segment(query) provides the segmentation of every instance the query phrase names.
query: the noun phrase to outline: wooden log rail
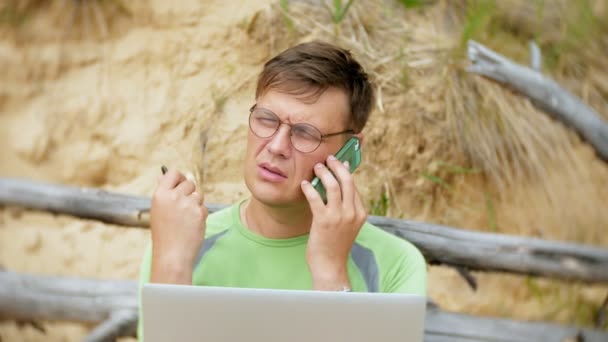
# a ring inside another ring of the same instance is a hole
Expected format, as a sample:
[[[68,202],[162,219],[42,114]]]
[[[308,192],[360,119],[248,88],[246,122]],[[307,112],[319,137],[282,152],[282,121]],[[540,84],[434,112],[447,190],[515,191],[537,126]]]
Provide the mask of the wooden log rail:
[[[89,342],[111,340],[119,336],[134,336],[136,331],[138,310],[137,285],[135,281],[96,280],[78,278],[34,275],[4,271],[0,271],[0,316],[26,320],[72,321],[90,323],[102,323],[86,338]],[[433,307],[428,307],[425,325],[425,341],[560,341],[576,338],[585,342],[608,341],[608,333],[590,329],[580,329],[576,327],[544,323],[524,322],[486,317],[480,317],[443,311]]]
[[[410,241],[422,251],[429,263],[442,264],[473,270],[486,271],[502,271],[520,274],[540,276],[564,280],[581,281],[592,283],[608,283],[608,249],[577,244],[464,230],[438,225],[413,221],[371,216],[368,221],[390,233]],[[0,205],[12,205],[99,220],[110,223],[129,226],[146,227],[149,223],[150,198],[113,193],[97,189],[83,188],[8,178],[0,178]],[[218,205],[208,205],[211,213],[223,207]]]

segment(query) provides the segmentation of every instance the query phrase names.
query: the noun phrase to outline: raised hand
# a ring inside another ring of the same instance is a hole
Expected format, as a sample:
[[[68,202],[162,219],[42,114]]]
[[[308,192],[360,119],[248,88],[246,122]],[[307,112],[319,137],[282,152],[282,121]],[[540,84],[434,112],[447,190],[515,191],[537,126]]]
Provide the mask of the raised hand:
[[[367,214],[363,205],[348,168],[333,156],[328,156],[327,163],[329,170],[325,165],[318,163],[314,168],[314,172],[321,180],[326,190],[327,196],[327,204],[325,204],[320,196],[308,181],[303,181],[301,186],[303,192],[309,203],[313,216],[306,256],[308,265],[311,272],[314,288],[320,290],[339,290],[350,286],[347,270],[347,263],[350,251],[356,237],[367,218]],[[335,178],[330,171],[334,172]]]
[[[195,260],[203,242],[206,228],[207,209],[203,204],[204,197],[202,193],[197,192],[195,184],[177,170],[170,170],[161,177],[152,199],[151,213],[152,259],[151,282],[165,283],[192,284],[192,272]]]

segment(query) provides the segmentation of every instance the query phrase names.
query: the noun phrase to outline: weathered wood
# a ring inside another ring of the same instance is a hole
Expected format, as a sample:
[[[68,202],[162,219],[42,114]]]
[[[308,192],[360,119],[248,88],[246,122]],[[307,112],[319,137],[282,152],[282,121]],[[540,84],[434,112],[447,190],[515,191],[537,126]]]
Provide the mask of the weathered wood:
[[[535,105],[554,116],[558,120],[575,129],[583,139],[593,146],[599,157],[608,163],[608,123],[595,111],[551,79],[532,69],[513,62],[505,57],[474,41],[468,41],[468,56],[472,63],[467,70],[472,73],[478,74],[503,84],[530,98]]]
[[[532,40],[530,40],[528,46],[529,44],[530,54],[530,66],[534,71],[541,72],[542,70],[542,56],[541,51],[538,45]]]
[[[475,277],[464,267],[460,266],[454,266],[454,268],[458,273],[465,281],[473,291],[476,291],[478,287],[477,281]]]
[[[511,272],[521,274],[544,276],[558,279],[602,283],[608,283],[608,249],[546,240],[464,230],[439,225],[384,217],[372,216],[367,220],[388,232],[411,242],[419,248],[430,263],[465,267],[470,270]],[[149,223],[141,213],[149,212],[150,198],[111,193],[105,191],[6,178],[0,178],[0,204],[15,205],[73,215],[80,217],[97,219],[110,223],[144,227]],[[218,210],[222,205],[207,205],[211,213]]]
[[[0,271],[0,316],[26,320],[31,319],[60,320],[93,323],[97,323],[107,320],[112,313],[124,311],[137,311],[137,285],[132,281],[100,280],[53,276],[46,276],[22,274],[8,271]]]
[[[113,193],[98,189],[58,185],[47,183],[30,182],[16,179],[0,179],[0,204],[14,205],[51,212],[71,215],[84,218],[95,219],[105,222],[129,226],[145,227],[149,225],[149,218],[150,198]]]
[[[427,308],[425,335],[424,340],[428,342],[452,341],[507,341],[511,342],[548,341],[579,341],[592,342],[608,341],[608,333],[590,329],[582,329],[571,326],[563,326],[555,324],[540,322],[524,322],[507,319],[474,316],[465,314],[453,313],[435,309]],[[582,339],[576,340],[577,335]]]
[[[580,280],[590,282],[608,282],[608,249],[577,244],[549,241],[533,238],[511,236],[503,234],[485,233],[407,220],[401,220],[383,217],[371,216],[368,221],[395,235],[411,242],[421,250],[428,262],[433,263],[463,266],[472,270],[499,271],[548,277],[565,280]]]
[[[125,336],[135,336],[136,334],[138,318],[138,312],[134,310],[120,310],[122,311],[113,312],[107,320],[103,322],[98,326],[85,338],[83,342],[105,342],[116,341],[117,338]]]
[[[34,209],[75,216],[83,218],[94,219],[114,224],[137,227],[149,227],[149,212],[151,201],[150,197],[136,196],[116,193],[94,188],[84,188],[10,178],[0,178],[0,205],[14,205]],[[217,205],[207,205],[211,212],[218,210],[223,206]]]
[[[2,271],[0,275],[0,316],[16,319],[86,322],[86,323],[105,322],[89,336],[87,341],[102,341],[104,336],[134,336],[137,322],[137,284],[133,281],[119,281],[97,280],[67,277],[33,275]],[[586,341],[608,341],[608,333],[595,330],[545,323],[523,322],[447,312],[428,306],[427,311],[425,333],[425,341],[560,341],[565,338],[575,336],[579,331]],[[102,329],[119,333],[117,334],[98,334]]]

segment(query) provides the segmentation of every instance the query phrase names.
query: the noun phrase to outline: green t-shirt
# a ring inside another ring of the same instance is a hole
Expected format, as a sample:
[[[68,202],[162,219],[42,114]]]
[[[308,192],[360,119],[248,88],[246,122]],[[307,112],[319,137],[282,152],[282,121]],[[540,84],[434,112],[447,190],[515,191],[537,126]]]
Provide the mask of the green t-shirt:
[[[241,222],[238,203],[208,216],[205,241],[198,255],[196,265],[193,271],[193,285],[256,288],[312,290],[312,280],[306,261],[306,246],[308,235],[285,239],[271,239],[260,236],[246,228]],[[407,241],[394,236],[366,222],[360,231],[352,247],[347,267],[352,290],[359,292],[409,293],[426,295],[426,266],[424,258],[417,248]],[[151,245],[149,244],[142,261],[140,273],[139,292],[141,298],[141,286],[149,281],[151,265]],[[143,320],[139,319],[138,335],[143,341]],[[141,306],[140,301],[140,317],[142,317]]]

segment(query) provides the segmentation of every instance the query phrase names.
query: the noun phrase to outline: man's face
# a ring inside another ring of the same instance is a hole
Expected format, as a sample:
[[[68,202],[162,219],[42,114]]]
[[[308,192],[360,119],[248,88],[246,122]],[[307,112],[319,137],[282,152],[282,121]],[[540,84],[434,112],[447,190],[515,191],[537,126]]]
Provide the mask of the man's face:
[[[260,138],[249,130],[245,166],[245,183],[254,197],[261,202],[273,206],[286,206],[306,202],[300,186],[302,180],[313,180],[313,168],[316,163],[323,163],[329,154],[335,154],[350,136],[346,134],[324,138],[316,150],[309,153],[304,153],[295,149],[290,140],[290,126],[281,125],[276,133],[268,138]],[[303,96],[298,96],[287,94],[274,90],[270,90],[257,99],[256,107],[268,110],[276,114],[283,123],[293,124],[300,123],[307,123],[317,128],[323,134],[338,132],[346,130],[350,111],[347,94],[342,90],[337,88],[328,88],[314,103]]]

